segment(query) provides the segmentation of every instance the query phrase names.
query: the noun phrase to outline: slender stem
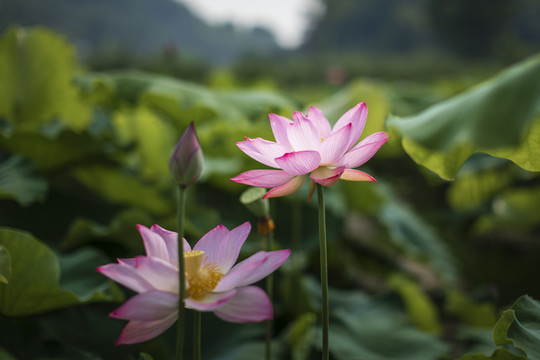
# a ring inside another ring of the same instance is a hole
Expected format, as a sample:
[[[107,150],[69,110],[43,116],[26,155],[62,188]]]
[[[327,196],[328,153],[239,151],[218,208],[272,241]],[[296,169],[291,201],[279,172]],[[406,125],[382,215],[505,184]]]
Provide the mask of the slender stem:
[[[271,320],[267,320],[266,329],[266,337],[265,360],[271,360],[272,352],[273,325],[273,319],[269,319]],[[273,302],[273,274],[269,274],[266,279],[266,290],[271,302]],[[263,250],[270,251],[271,249],[272,240],[273,236],[271,231],[271,233],[263,236]]]
[[[183,359],[184,339],[185,317],[185,305],[184,301],[185,297],[185,277],[183,249],[183,243],[182,239],[184,235],[185,211],[186,191],[186,187],[178,186],[178,207],[177,211],[178,221],[177,225],[178,239],[178,256],[179,290],[178,313],[177,332],[176,355],[177,360]]]
[[[300,241],[302,238],[302,204],[298,201],[294,201],[292,208],[292,213],[291,250],[291,257],[289,261],[292,262],[293,274],[293,281],[290,282],[290,293],[293,294],[297,292],[298,280],[301,276],[298,253],[301,247]],[[293,297],[293,301],[292,312],[294,317],[297,317],[302,312],[300,300],[299,302],[300,297]]]
[[[291,294],[295,294],[298,290],[298,285],[301,280],[301,268],[299,256],[301,246],[300,239],[302,239],[302,203],[299,201],[295,201],[292,206],[291,247],[291,256],[289,260],[292,264],[293,273],[292,274],[292,280],[290,283],[291,288],[289,290]],[[299,296],[293,296],[292,303],[292,314],[294,318],[298,317],[303,311]]]
[[[321,289],[322,303],[322,360],[329,360],[329,316],[328,293],[328,282],[327,259],[326,223],[325,222],[325,206],[323,186],[317,183],[318,211],[319,232],[320,252]]]
[[[193,328],[194,332],[194,336],[193,340],[194,342],[193,359],[196,360],[201,360],[201,312],[194,310],[194,326]]]

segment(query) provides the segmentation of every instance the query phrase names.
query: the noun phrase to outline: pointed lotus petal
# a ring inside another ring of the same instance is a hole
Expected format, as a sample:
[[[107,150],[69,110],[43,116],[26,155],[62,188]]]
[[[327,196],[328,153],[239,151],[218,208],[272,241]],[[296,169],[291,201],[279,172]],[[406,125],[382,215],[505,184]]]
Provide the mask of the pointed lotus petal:
[[[337,160],[341,158],[348,148],[349,141],[351,132],[351,124],[347,124],[338,131],[333,133],[321,143],[321,151],[320,149],[321,157],[321,165],[331,165]]]
[[[163,238],[158,234],[152,231],[146,227],[142,225],[137,225],[138,230],[143,240],[143,241],[147,256],[156,257],[164,260],[169,262],[169,253],[167,247]]]
[[[152,321],[131,321],[126,325],[116,343],[116,345],[125,344],[130,344],[139,343],[156,337],[168,329],[177,319],[177,312],[176,312],[163,319]]]
[[[267,294],[260,288],[254,286],[250,286],[238,289],[237,294],[223,306],[215,310],[215,314],[224,320],[231,322],[243,323],[244,322],[258,322],[271,319],[273,318],[273,311],[271,302]]]
[[[292,175],[304,175],[312,171],[318,167],[320,163],[321,158],[319,152],[315,151],[308,151],[302,151],[287,153],[282,156],[275,159],[276,164],[277,164],[286,172]]]
[[[222,243],[220,247],[219,256],[217,262],[221,270],[224,274],[228,273],[231,268],[236,262],[238,258],[241,248],[246,240],[251,230],[251,224],[248,222],[246,222],[231,230],[228,235],[226,239]]]
[[[217,227],[201,238],[198,243],[194,246],[194,250],[203,250],[208,257],[205,263],[215,262],[219,267],[222,273],[225,274],[231,269],[232,265],[236,262],[242,246],[247,238],[251,229],[251,223],[246,222],[230,231],[222,231],[227,228],[223,227],[219,229]],[[213,233],[209,236],[206,236],[211,233]]]
[[[267,257],[263,264],[254,271],[249,273],[249,277],[245,278],[243,281],[238,283],[238,286],[242,286],[249,285],[258,281],[269,275],[282,265],[288,258],[290,254],[290,249],[284,249],[280,250],[266,252]],[[238,266],[241,264],[240,262]]]
[[[175,232],[167,230],[163,228],[156,224],[149,229],[153,232],[157,234],[163,238],[168,254],[168,261],[174,264],[178,264],[178,234]],[[182,240],[183,244],[183,251],[186,252],[191,250],[191,247],[184,237]]]
[[[290,254],[290,250],[286,249],[282,250],[266,252],[262,251],[255,254],[234,266],[228,274],[224,276],[224,277],[216,287],[216,291],[221,291],[233,288],[249,285],[262,279],[274,271],[286,261]]]
[[[231,290],[223,292],[209,293],[202,299],[197,300],[190,298],[185,299],[186,307],[192,309],[203,311],[213,311],[218,308],[222,307],[224,305],[233,298],[237,291],[237,289],[231,289]]]
[[[313,123],[317,129],[319,134],[319,138],[325,139],[329,137],[331,132],[331,127],[328,120],[324,116],[321,111],[321,110],[315,107],[311,107],[308,112],[307,116]]]
[[[344,180],[353,181],[370,181],[374,182],[376,181],[373,177],[366,173],[358,170],[350,169],[346,169],[341,176],[340,179]]]
[[[355,168],[362,165],[370,159],[380,148],[388,139],[388,134],[384,132],[379,132],[370,135],[357,144],[355,147],[350,150],[340,159],[335,163],[344,166],[347,168]]]
[[[345,170],[344,166],[332,169],[325,167],[321,167],[317,169],[311,173],[310,178],[317,183],[326,186],[330,186],[334,184],[338,181]]]
[[[246,138],[246,141],[238,142],[236,144],[243,152],[252,158],[268,166],[276,168],[279,167],[275,162],[274,159],[281,156],[286,153],[287,150],[281,145],[277,143],[269,141],[259,138],[254,139]]]
[[[203,236],[197,243],[193,248],[193,250],[200,250],[205,252],[204,256],[206,259],[206,263],[214,262],[217,264],[220,255],[219,252],[222,244],[229,234],[230,231],[223,225],[218,225]]]
[[[264,251],[260,251],[255,254],[251,256],[239,263],[234,266],[221,280],[217,285],[214,290],[219,292],[223,291],[227,291],[237,287],[250,277],[251,272],[253,272],[264,263],[267,259],[267,253]]]
[[[350,137],[347,148],[348,149],[354,145],[358,140],[364,128],[366,122],[368,111],[366,104],[363,102],[358,104],[354,107],[346,112],[336,123],[333,129],[333,133],[350,123],[352,125],[351,130]]]
[[[253,170],[247,171],[229,180],[247,185],[259,187],[264,188],[271,188],[282,185],[286,183],[292,179],[294,175],[289,174],[281,170],[264,169],[260,170]]]
[[[155,289],[148,281],[139,274],[135,267],[130,265],[126,262],[122,262],[118,264],[108,264],[97,268],[98,272],[116,282],[134,291],[139,293]]]
[[[295,121],[292,125],[288,127],[288,138],[293,150],[297,152],[307,150],[311,150],[318,151],[321,141],[317,130],[312,122],[302,114],[296,111],[293,116]]]
[[[151,321],[163,319],[176,312],[178,307],[178,294],[154,290],[145,292],[132,297],[121,306],[110,314],[111,317],[128,320]]]
[[[143,256],[134,258],[136,259],[136,266],[135,268],[140,277],[147,281],[154,289],[169,292],[178,293],[178,268],[174,265],[161,259]]]
[[[276,142],[284,147],[288,152],[293,150],[288,138],[287,132],[289,127],[292,126],[293,122],[287,118],[274,114],[269,114],[270,123]]]
[[[295,192],[299,190],[302,186],[305,181],[306,176],[295,176],[287,183],[283,185],[274,188],[267,192],[263,197],[263,199],[270,198],[285,196]]]

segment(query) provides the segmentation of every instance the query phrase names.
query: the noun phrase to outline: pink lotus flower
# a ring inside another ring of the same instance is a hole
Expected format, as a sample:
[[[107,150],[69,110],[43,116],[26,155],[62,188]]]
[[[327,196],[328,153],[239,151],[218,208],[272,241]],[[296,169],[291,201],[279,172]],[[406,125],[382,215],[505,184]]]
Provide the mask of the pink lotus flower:
[[[375,179],[366,173],[355,169],[370,159],[388,139],[388,134],[384,132],[373,133],[358,143],[367,118],[367,107],[363,101],[345,113],[332,127],[317,107],[311,107],[306,117],[298,111],[293,114],[294,122],[284,117],[274,114],[269,115],[271,126],[276,142],[269,141],[259,138],[238,142],[237,146],[250,157],[268,166],[279,169],[250,170],[230,179],[236,182],[257,187],[272,188],[263,198],[278,197],[288,195],[300,189],[308,175],[312,181],[308,199],[310,199],[314,189],[314,182],[326,186],[334,185],[339,179],[354,181],[375,181]]]
[[[273,315],[272,305],[267,295],[260,287],[248,286],[262,279],[278,268],[289,256],[290,250],[261,251],[235,265],[241,248],[251,229],[251,225],[247,222],[230,231],[221,224],[203,236],[193,248],[183,239],[186,279],[186,307],[200,311],[211,311],[224,320],[232,322],[256,322],[271,319]],[[118,259],[118,263],[109,264],[96,268],[100,273],[138,293],[109,315],[113,317],[129,321],[115,344],[128,344],[142,342],[155,337],[167,330],[176,320],[179,295],[177,257],[178,234],[154,225],[149,229],[139,224],[138,228],[143,240],[147,256],[140,256],[130,259]]]

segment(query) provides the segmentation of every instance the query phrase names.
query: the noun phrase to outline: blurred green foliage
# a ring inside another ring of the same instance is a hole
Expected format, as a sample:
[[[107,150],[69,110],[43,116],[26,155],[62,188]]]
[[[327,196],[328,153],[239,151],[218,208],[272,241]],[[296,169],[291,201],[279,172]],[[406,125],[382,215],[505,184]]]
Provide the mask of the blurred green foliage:
[[[460,79],[436,79],[428,83],[396,83],[359,77],[338,88],[324,83],[303,93],[301,88],[277,89],[262,82],[255,88],[238,86],[242,81],[224,70],[211,86],[141,71],[84,72],[74,60],[72,46],[49,30],[12,28],[0,38],[0,90],[0,264],[0,357],[9,359],[46,358],[71,359],[167,359],[174,351],[174,329],[144,344],[113,347],[124,323],[107,316],[131,292],[121,289],[95,271],[96,266],[142,253],[142,243],[135,227],[137,223],[175,229],[175,190],[166,165],[176,140],[191,121],[195,123],[206,161],[202,179],[189,193],[186,238],[192,242],[220,223],[231,228],[247,220],[257,221],[238,199],[245,187],[227,180],[242,171],[261,167],[234,146],[246,136],[273,139],[267,115],[272,112],[291,118],[293,111],[305,111],[312,105],[320,107],[331,122],[360,101],[366,101],[370,110],[364,135],[387,129],[392,139],[364,168],[378,180],[376,184],[340,182],[327,190],[331,321],[331,354],[334,359],[490,359],[536,358],[538,349],[529,342],[539,325],[540,307],[532,297],[521,298],[496,322],[499,312],[524,293],[539,297],[540,291],[532,274],[538,273],[539,194],[536,151],[539,144],[537,78],[538,56],[464,93],[469,83]],[[271,201],[277,247],[292,248],[291,258],[276,275],[274,352],[279,359],[312,359],[320,349],[317,229],[313,226],[314,204],[306,202],[307,187],[296,194]],[[259,324],[230,324],[203,313],[203,357],[209,359],[254,359],[262,356],[264,327]],[[243,249],[242,257],[259,250],[261,241],[254,232]],[[442,179],[456,178],[451,184]]]

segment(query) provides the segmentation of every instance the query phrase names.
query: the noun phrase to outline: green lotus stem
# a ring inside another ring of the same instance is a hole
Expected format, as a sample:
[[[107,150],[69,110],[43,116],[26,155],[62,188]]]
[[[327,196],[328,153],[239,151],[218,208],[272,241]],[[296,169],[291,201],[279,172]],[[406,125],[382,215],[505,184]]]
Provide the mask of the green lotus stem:
[[[320,254],[321,289],[322,305],[322,360],[329,360],[329,316],[328,293],[327,249],[325,214],[325,206],[323,186],[317,183],[318,211],[319,232]]]
[[[194,325],[193,329],[194,333],[193,344],[194,348],[193,353],[193,359],[196,360],[201,360],[201,312],[195,310],[194,313]]]
[[[266,329],[266,337],[265,360],[271,360],[272,352],[273,325],[273,319],[269,319],[271,320],[267,320]],[[273,274],[270,274],[266,279],[266,290],[271,302],[273,302]],[[273,237],[272,233],[263,236],[263,250],[270,251]]]
[[[300,278],[301,274],[298,256],[294,253],[299,250],[301,246],[300,239],[302,239],[302,205],[299,201],[295,201],[292,206],[291,246],[292,252],[296,255],[290,259],[293,261],[293,277],[294,281],[291,281],[290,286],[291,286],[290,290],[292,294],[296,293],[298,284],[297,280]],[[302,312],[301,305],[298,297],[294,297],[293,300],[292,312],[294,317],[298,317]]]
[[[178,315],[177,328],[176,356],[177,360],[183,359],[184,339],[185,317],[185,270],[183,250],[183,242],[185,218],[186,187],[178,186],[178,205],[177,214],[178,220],[177,224],[178,240],[178,263],[179,285]]]

